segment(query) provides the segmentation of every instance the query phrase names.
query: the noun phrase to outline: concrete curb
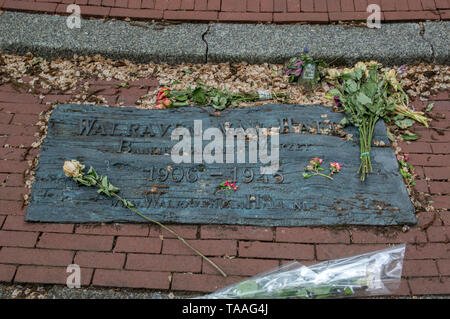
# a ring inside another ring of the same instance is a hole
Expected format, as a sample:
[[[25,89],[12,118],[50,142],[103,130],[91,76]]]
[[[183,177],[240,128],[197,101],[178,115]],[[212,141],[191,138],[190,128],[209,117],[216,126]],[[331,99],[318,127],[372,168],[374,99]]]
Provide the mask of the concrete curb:
[[[449,47],[450,22],[425,22],[422,27],[417,23],[383,24],[380,30],[348,25],[281,25],[259,24],[196,24],[186,23],[175,25],[162,26],[141,22],[133,24],[123,21],[82,20],[81,29],[69,29],[66,25],[66,16],[30,14],[18,12],[7,12],[0,16],[0,50],[7,53],[24,54],[28,52],[47,58],[100,54],[108,58],[119,59],[127,59],[137,62],[163,62],[174,64],[185,62],[192,63],[244,61],[251,63],[283,63],[289,58],[299,54],[306,45],[311,55],[336,64],[350,65],[359,60],[377,60],[386,65],[398,65],[417,61],[434,62],[444,64],[449,64],[448,46]]]

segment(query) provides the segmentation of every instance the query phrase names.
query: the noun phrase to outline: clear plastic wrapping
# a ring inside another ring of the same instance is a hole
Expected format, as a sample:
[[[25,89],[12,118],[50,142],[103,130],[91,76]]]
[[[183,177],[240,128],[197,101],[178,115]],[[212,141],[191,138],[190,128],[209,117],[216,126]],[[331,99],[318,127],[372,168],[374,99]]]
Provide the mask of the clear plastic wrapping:
[[[273,298],[340,298],[383,295],[389,295],[398,288],[401,278],[405,248],[405,244],[389,248],[346,258],[331,260],[308,266],[304,266],[297,262],[290,263],[278,268],[224,288],[200,298],[215,299]]]

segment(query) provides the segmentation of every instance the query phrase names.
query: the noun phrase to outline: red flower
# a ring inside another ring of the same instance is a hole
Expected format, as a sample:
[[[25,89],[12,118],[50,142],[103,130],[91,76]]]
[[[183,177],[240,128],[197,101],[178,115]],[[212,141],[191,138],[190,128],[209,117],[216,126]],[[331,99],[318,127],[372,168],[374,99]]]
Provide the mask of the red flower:
[[[172,102],[167,98],[165,98],[162,100],[162,104],[166,106],[167,107],[171,106]]]
[[[322,164],[323,160],[324,159],[316,158],[316,157],[312,159],[313,162],[317,162],[318,164]]]
[[[336,172],[340,172],[341,168],[341,164],[340,164],[336,162],[331,162],[330,165],[330,170],[332,173]]]

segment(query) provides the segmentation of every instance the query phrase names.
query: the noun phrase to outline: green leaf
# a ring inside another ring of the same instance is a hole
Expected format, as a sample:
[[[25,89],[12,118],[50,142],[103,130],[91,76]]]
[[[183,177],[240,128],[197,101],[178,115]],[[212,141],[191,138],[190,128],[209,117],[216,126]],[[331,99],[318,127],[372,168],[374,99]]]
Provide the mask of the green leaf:
[[[340,125],[344,127],[348,125],[349,123],[349,121],[347,117],[344,117],[339,123]]]
[[[305,172],[304,174],[303,172],[303,178],[305,178],[306,179],[311,177],[311,175]]]
[[[372,103],[372,99],[371,99],[366,95],[362,92],[360,92],[357,96],[357,101],[363,105],[373,104]]]
[[[403,140],[408,141],[414,141],[420,138],[420,136],[416,134],[406,134],[402,135]]]
[[[108,185],[107,176],[103,176],[101,179],[101,183],[104,189],[107,189],[108,187]]]
[[[203,105],[204,104],[206,104],[206,94],[204,89],[200,87],[199,87],[195,89],[192,94],[192,98],[195,103]]]
[[[341,90],[336,89],[332,89],[328,91],[328,95],[330,95],[334,97],[334,96],[338,96],[340,97],[342,95],[340,91]]]
[[[426,109],[426,112],[430,112],[433,108],[434,107],[434,103],[430,103],[430,105],[429,103]]]
[[[407,118],[406,119],[395,121],[395,124],[399,127],[403,129],[405,129],[413,125],[414,124],[414,120]]]

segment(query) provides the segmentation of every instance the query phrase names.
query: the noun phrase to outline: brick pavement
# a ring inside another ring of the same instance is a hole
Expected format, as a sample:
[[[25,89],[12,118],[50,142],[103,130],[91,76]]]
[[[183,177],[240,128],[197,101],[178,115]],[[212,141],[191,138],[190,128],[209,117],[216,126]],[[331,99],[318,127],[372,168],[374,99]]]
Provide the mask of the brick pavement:
[[[141,19],[205,21],[234,22],[261,22],[292,23],[296,22],[325,23],[340,21],[366,20],[369,15],[366,11],[368,3],[380,5],[382,12],[382,19],[387,22],[398,21],[444,20],[450,19],[450,0],[0,0],[0,8],[7,10],[66,14],[67,5],[75,3],[80,6],[82,16]]]
[[[145,288],[195,292],[208,292],[241,279],[273,268],[291,260],[298,260],[306,264],[333,258],[343,257],[379,249],[395,243],[408,243],[402,283],[396,295],[450,294],[450,213],[443,211],[439,216],[431,212],[419,212],[419,224],[404,233],[397,227],[339,227],[335,228],[226,226],[220,225],[173,225],[174,229],[218,264],[230,275],[224,279],[208,264],[188,250],[170,234],[148,224],[120,224],[80,225],[24,222],[26,207],[22,208],[23,194],[29,194],[29,189],[25,188],[23,175],[36,151],[28,151],[38,129],[36,125],[40,112],[48,108],[45,102],[65,101],[71,97],[60,93],[47,95],[41,100],[38,96],[17,92],[8,85],[2,85],[0,89],[0,282],[65,284],[67,264],[76,263],[82,267],[82,285]],[[435,104],[432,113],[437,120],[433,121],[431,129],[416,128],[421,137],[418,141],[403,143],[400,147],[409,156],[419,175],[415,189],[422,193],[423,201],[433,200],[435,208],[450,208],[450,132],[450,99],[447,91],[431,98]],[[109,103],[122,101],[131,106],[150,88],[154,89],[157,84],[155,80],[141,80],[126,88],[118,88],[115,82],[92,82],[91,89],[102,88]],[[428,102],[414,101],[413,105],[418,109],[425,108]]]

